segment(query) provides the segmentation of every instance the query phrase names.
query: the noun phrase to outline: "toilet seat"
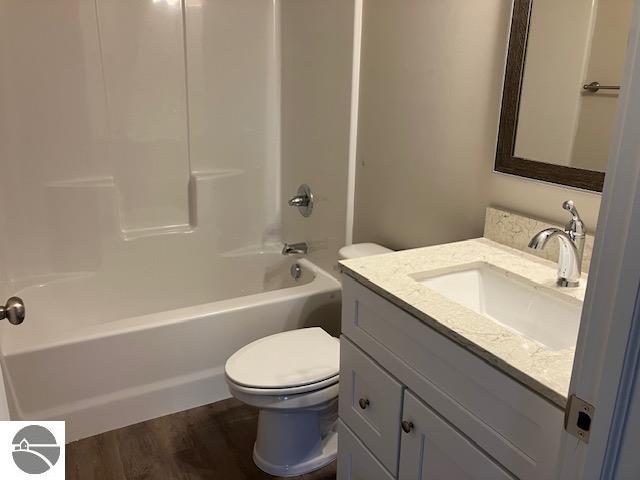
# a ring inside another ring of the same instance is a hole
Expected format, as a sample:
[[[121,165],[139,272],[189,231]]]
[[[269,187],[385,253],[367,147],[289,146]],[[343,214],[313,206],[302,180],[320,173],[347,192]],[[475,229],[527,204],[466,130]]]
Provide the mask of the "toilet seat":
[[[228,385],[233,396],[244,403],[260,409],[285,411],[306,410],[313,409],[326,403],[338,399],[339,383],[337,382],[320,389],[297,394],[275,394],[271,395],[248,393],[238,390],[234,384],[230,383]]]
[[[257,395],[277,395],[303,393],[323,388],[338,382],[339,372],[339,340],[331,336],[318,326],[284,332],[262,338],[251,343],[239,350],[228,359],[225,366],[225,372],[228,382],[241,391]]]
[[[234,381],[227,377],[227,381],[235,390],[246,394],[255,395],[270,395],[279,396],[300,394],[322,389],[330,386],[339,382],[339,374],[318,382],[293,387],[277,388],[263,388],[249,387],[235,383]]]

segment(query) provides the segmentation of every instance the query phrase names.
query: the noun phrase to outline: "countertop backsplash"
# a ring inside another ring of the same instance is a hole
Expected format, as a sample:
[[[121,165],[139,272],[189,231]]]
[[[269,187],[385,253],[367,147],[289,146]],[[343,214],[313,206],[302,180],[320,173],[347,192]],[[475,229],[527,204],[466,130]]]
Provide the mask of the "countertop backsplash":
[[[528,243],[533,236],[540,231],[551,226],[562,228],[565,226],[548,222],[489,206],[486,211],[484,231],[484,237],[491,240],[525,252],[554,262],[558,262],[559,250],[559,242],[555,241],[550,242],[544,250],[535,250],[528,248]],[[582,266],[582,273],[588,273],[593,250],[594,238],[592,234],[587,234],[585,244]]]

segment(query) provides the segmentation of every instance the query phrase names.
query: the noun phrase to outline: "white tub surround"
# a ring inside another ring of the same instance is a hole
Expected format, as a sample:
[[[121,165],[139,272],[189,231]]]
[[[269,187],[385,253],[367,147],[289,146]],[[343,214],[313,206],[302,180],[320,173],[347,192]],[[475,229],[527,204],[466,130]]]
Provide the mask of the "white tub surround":
[[[557,349],[547,348],[441,295],[418,281],[431,275],[457,272],[482,262],[497,269],[506,271],[534,287],[565,302],[579,306],[583,300],[586,286],[586,274],[582,279],[580,288],[561,288],[556,286],[557,269],[554,263],[494,242],[485,238],[480,238],[461,242],[403,251],[372,257],[358,258],[341,262],[343,272],[412,315],[517,381],[526,386],[561,408],[565,408],[575,348]]]

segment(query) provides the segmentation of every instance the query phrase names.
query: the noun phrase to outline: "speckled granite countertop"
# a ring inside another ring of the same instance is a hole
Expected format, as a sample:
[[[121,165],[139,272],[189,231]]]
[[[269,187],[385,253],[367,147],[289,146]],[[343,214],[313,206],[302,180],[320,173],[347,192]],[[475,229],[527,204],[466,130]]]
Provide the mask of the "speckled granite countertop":
[[[483,238],[471,240],[348,260],[340,262],[343,272],[393,303],[561,408],[565,409],[575,349],[551,350],[488,319],[448,299],[414,280],[411,275],[437,270],[439,274],[460,270],[460,266],[478,262],[485,262],[518,275],[538,285],[550,294],[559,296],[571,303],[581,304],[584,298],[586,279],[584,275],[579,288],[560,288],[556,286],[557,267],[554,263]]]

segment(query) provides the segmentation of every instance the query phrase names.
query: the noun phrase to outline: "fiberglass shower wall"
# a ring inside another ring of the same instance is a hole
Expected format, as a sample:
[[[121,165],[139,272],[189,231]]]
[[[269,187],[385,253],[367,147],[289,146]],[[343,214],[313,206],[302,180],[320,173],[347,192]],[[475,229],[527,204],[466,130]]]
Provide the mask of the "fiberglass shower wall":
[[[0,216],[6,228],[0,252],[2,283],[10,294],[25,286],[108,270],[117,275],[147,265],[197,257],[206,262],[220,253],[278,248],[281,241],[313,241],[312,259],[328,269],[335,265],[336,251],[344,242],[348,159],[354,2],[339,0],[55,0],[35,2],[0,0],[0,160],[4,187]],[[317,209],[308,220],[284,205],[300,183],[309,183],[317,193]]]
[[[184,5],[176,0],[57,0],[42,2],[0,0],[0,159],[6,189],[1,214],[11,226],[4,239],[2,279],[31,284],[104,268],[117,257],[121,264],[144,262],[144,251],[128,246],[136,242],[162,243],[163,254],[208,256],[236,249],[258,248],[268,241],[279,240],[279,72],[276,7],[272,1],[230,0],[221,1],[187,0]]]
[[[348,0],[280,0],[281,33],[282,163],[282,200],[284,206],[288,197],[294,194],[301,183],[308,183],[316,195],[316,206],[310,218],[303,218],[295,209],[283,206],[283,236],[288,242],[307,241],[311,244],[310,259],[327,271],[336,274],[338,249],[344,245],[346,233],[346,217],[348,189],[349,153],[350,131],[354,30],[355,2]]]

